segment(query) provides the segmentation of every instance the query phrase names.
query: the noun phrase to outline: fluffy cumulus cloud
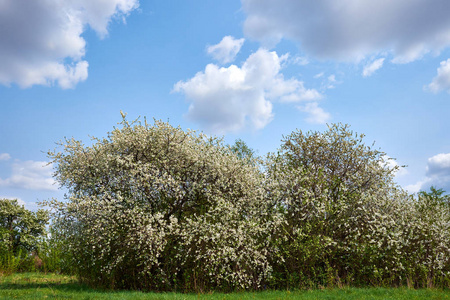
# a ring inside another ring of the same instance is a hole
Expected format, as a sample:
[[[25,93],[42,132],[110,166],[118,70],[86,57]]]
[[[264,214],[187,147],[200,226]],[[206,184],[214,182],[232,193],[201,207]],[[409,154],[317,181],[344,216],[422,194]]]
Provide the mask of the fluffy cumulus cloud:
[[[285,79],[281,71],[283,62],[288,56],[278,56],[276,52],[270,52],[264,49],[260,49],[248,57],[241,67],[233,65],[226,68],[211,64],[207,65],[204,71],[198,73],[189,80],[177,82],[174,87],[174,92],[183,92],[191,103],[187,115],[188,119],[201,123],[209,131],[222,134],[229,131],[237,131],[246,127],[260,129],[267,125],[273,118],[272,101],[288,102],[315,101],[321,98],[321,94],[313,89],[305,89],[303,82],[293,79]]]
[[[382,67],[385,59],[383,58],[379,58],[366,65],[363,69],[362,75],[365,77],[371,76],[374,72]]]
[[[422,183],[421,189],[427,189],[431,186],[435,186],[437,188],[441,188],[450,193],[450,153],[442,153],[434,156],[428,159],[426,176],[428,177]]]
[[[445,60],[447,61],[441,61],[440,66],[437,70],[437,75],[432,81],[426,88],[432,92],[437,93],[443,90],[448,90],[446,91],[450,92],[450,59]]]
[[[7,178],[0,178],[0,187],[6,187],[23,189],[36,190],[47,190],[54,191],[58,189],[58,187],[55,183],[55,181],[52,177],[53,170],[51,165],[46,162],[36,161],[15,161],[11,166],[11,176]]]
[[[405,188],[412,192],[417,192],[421,190],[428,190],[432,186],[437,188],[441,188],[450,193],[450,153],[441,153],[429,158],[427,162],[427,166],[426,177],[421,180],[415,184],[409,186]]]
[[[24,88],[34,85],[48,85],[57,84],[62,88],[73,88],[78,82],[86,80],[88,73],[88,62],[84,59],[86,43],[81,35],[88,26],[97,32],[101,38],[108,34],[108,25],[112,18],[118,16],[125,16],[138,6],[138,0],[45,0],[39,1],[17,0],[0,0],[0,7],[0,84],[7,85],[15,83]]]
[[[442,153],[434,156],[428,159],[427,172],[427,176],[432,177],[446,177],[450,176],[450,153]]]
[[[209,46],[207,48],[207,53],[211,55],[214,59],[218,61],[222,64],[226,64],[232,62],[236,56],[239,52],[245,40],[246,39],[240,38],[242,39],[236,39],[231,36],[225,36],[221,41],[221,42],[215,45]]]
[[[358,0],[317,0],[313,1],[295,0],[242,0],[243,9],[248,14],[243,28],[247,36],[273,45],[283,38],[292,39],[300,43],[300,47],[308,54],[319,58],[349,61],[358,61],[369,55],[377,54],[383,51],[389,51],[394,57],[394,63],[404,63],[416,60],[428,52],[437,52],[450,45],[450,19],[448,15],[450,8],[450,1],[446,0]]]

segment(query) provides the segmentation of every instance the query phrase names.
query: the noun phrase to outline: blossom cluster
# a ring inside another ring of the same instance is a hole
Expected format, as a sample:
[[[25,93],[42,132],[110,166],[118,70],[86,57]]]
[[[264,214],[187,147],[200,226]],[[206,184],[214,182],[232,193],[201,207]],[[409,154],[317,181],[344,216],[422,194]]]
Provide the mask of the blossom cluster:
[[[260,221],[264,211],[264,191],[261,186],[262,175],[257,166],[248,163],[241,159],[219,139],[173,127],[157,120],[153,125],[138,123],[129,124],[124,118],[121,129],[114,129],[106,139],[94,139],[92,146],[86,147],[80,141],[68,140],[61,144],[63,151],[49,153],[57,167],[55,178],[70,191],[66,202],[53,202],[55,225],[68,250],[73,254],[73,262],[77,267],[80,278],[87,282],[108,287],[165,290],[177,289],[190,290],[259,288],[269,277],[271,268],[267,259],[267,248],[260,242],[266,240],[267,232]]]

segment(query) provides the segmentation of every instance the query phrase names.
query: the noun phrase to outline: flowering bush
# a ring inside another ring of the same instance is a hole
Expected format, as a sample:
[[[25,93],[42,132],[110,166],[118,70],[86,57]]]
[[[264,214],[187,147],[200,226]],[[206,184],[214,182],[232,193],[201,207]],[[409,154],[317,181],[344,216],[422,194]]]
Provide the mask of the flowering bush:
[[[86,147],[80,141],[68,140],[61,144],[63,151],[48,153],[56,166],[55,178],[70,191],[67,203],[53,201],[58,231],[66,242],[67,251],[71,251],[81,279],[94,284],[117,288],[206,290],[211,288],[228,289],[258,288],[270,272],[264,245],[266,232],[261,224],[261,216],[265,213],[263,191],[261,187],[261,175],[256,165],[240,158],[220,140],[190,131],[185,132],[166,123],[157,121],[152,125],[135,122],[130,124],[123,118],[122,128],[113,130],[106,139],[94,139],[93,145]]]
[[[353,133],[347,125],[333,124],[325,133],[296,131],[284,139],[279,152],[268,156],[266,185],[268,200],[277,210],[280,221],[274,229],[272,243],[277,251],[271,261],[275,276],[273,281],[275,286],[301,286],[306,284],[319,285],[361,284],[388,285],[409,284],[421,286],[448,280],[450,237],[449,217],[448,202],[437,200],[439,196],[422,193],[416,198],[407,194],[393,182],[393,177],[398,167],[391,168],[384,153],[365,145],[362,141],[364,136]],[[429,204],[437,202],[442,204]]]
[[[94,139],[90,147],[72,139],[62,142],[59,150],[48,153],[56,168],[55,177],[69,192],[66,201],[50,201],[53,212],[52,236],[82,281],[98,286],[112,288],[195,291],[276,288],[353,284],[432,286],[448,285],[450,273],[450,200],[441,190],[432,189],[430,193],[423,192],[415,197],[407,194],[393,182],[396,167],[391,167],[385,153],[363,144],[363,135],[354,134],[347,125],[335,124],[323,133],[295,131],[284,139],[277,154],[269,154],[263,163],[240,139],[234,146],[225,146],[222,140],[171,126],[167,123],[156,121],[152,124],[126,121],[125,116],[123,122],[103,139]]]

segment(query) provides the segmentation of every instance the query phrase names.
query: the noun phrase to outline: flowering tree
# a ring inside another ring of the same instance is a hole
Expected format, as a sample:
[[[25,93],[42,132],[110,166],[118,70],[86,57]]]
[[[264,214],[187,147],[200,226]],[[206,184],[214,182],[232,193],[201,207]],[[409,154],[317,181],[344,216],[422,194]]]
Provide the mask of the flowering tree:
[[[391,238],[399,232],[400,228],[395,226],[395,218],[407,196],[393,183],[394,168],[390,168],[383,152],[371,148],[363,143],[363,135],[354,134],[347,125],[335,124],[330,126],[325,133],[296,131],[284,138],[279,153],[269,155],[267,166],[267,182],[268,200],[275,207],[282,219],[273,240],[279,252],[276,258],[284,263],[276,265],[276,273],[280,274],[282,282],[288,280],[287,276],[293,277],[294,282],[313,280],[325,284],[326,278],[357,277],[363,281],[373,277],[375,270],[381,267],[396,270],[398,257],[394,261],[385,259],[397,244],[398,240]],[[336,273],[331,277],[330,272]]]
[[[176,128],[157,120],[153,125],[138,122],[128,123],[124,117],[121,128],[116,128],[103,139],[93,139],[92,146],[85,146],[79,141],[71,139],[61,143],[62,150],[48,153],[56,167],[55,178],[69,190],[67,202],[53,201],[58,231],[66,242],[67,251],[71,251],[80,277],[90,283],[121,288],[174,289],[200,290],[214,288],[228,289],[258,287],[271,271],[266,258],[265,238],[267,230],[260,223],[260,217],[265,213],[260,171],[250,161],[241,159],[219,139]]]

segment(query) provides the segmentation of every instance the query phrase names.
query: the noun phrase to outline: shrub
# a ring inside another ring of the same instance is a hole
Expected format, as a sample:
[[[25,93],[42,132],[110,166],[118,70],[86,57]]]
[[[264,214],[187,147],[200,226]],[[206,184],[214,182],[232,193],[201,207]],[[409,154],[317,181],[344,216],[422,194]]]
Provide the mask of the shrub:
[[[395,184],[394,177],[397,167],[392,167],[385,153],[363,143],[364,136],[352,132],[347,125],[333,124],[324,133],[296,131],[284,138],[279,152],[268,155],[264,162],[240,139],[232,146],[225,146],[222,140],[171,126],[161,121],[128,123],[124,116],[121,125],[102,139],[93,138],[92,145],[86,146],[74,139],[64,140],[58,149],[48,153],[55,166],[55,179],[68,190],[66,201],[48,201],[53,211],[52,235],[42,256],[43,266],[68,272],[75,272],[82,281],[99,287],[129,289],[197,291],[309,287],[355,285],[391,286],[405,284],[416,287],[449,286],[450,279],[450,198],[436,188],[410,196]]]
[[[356,280],[360,283],[368,283],[376,278],[384,280],[398,274],[400,256],[397,252],[400,242],[401,229],[396,223],[407,196],[401,189],[397,188],[393,181],[394,168],[389,168],[384,153],[363,144],[363,135],[354,134],[347,125],[333,124],[324,133],[295,131],[284,139],[278,153],[269,155],[267,165],[267,179],[266,184],[268,199],[282,220],[274,231],[273,244],[278,251],[272,261],[275,273],[278,277],[275,285],[290,283],[297,286],[311,280],[316,285],[328,285],[331,277],[335,283]],[[290,282],[289,278],[296,278],[297,282]]]
[[[408,280],[408,284],[417,287],[449,286],[450,272],[450,216],[449,195],[444,195],[444,191],[431,187],[430,192],[422,191],[409,203],[409,209],[403,210],[408,212],[406,220],[404,220],[402,225],[403,231],[401,253],[403,253],[402,262],[405,272],[405,276]]]
[[[219,139],[172,127],[167,123],[155,121],[153,125],[136,121],[130,124],[124,117],[121,128],[116,128],[103,139],[93,139],[93,146],[85,146],[79,141],[67,140],[61,144],[62,150],[48,153],[56,167],[56,179],[70,191],[66,202],[52,201],[55,219],[55,227],[64,243],[63,252],[72,252],[74,265],[80,278],[88,283],[114,288],[132,288],[161,290],[176,289],[193,290],[257,288],[269,274],[270,268],[266,258],[265,238],[267,230],[260,224],[261,216],[265,213],[263,191],[261,187],[261,172],[250,161],[241,159]]]

